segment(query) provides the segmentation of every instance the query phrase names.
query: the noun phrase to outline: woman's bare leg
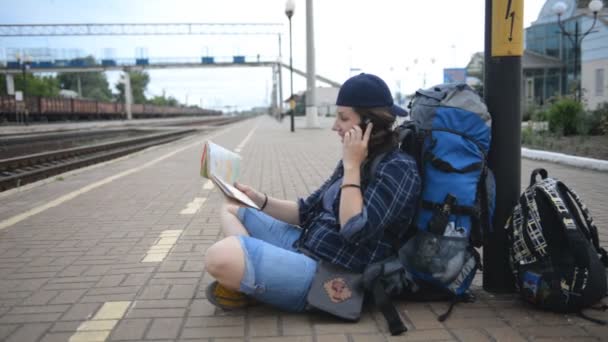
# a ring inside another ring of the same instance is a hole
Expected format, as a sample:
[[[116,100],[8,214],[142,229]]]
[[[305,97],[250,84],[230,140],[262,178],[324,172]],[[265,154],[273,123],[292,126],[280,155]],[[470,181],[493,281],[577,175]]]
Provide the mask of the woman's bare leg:
[[[245,265],[245,256],[238,238],[234,236],[229,236],[217,242],[207,249],[205,259],[206,271],[212,276],[221,284],[230,289],[238,291],[240,288],[240,284],[244,275]]]
[[[220,210],[220,225],[223,232],[224,236],[235,236],[239,235],[250,236],[249,235],[246,229],[238,218],[237,213],[239,206],[232,202],[226,201],[222,206]]]

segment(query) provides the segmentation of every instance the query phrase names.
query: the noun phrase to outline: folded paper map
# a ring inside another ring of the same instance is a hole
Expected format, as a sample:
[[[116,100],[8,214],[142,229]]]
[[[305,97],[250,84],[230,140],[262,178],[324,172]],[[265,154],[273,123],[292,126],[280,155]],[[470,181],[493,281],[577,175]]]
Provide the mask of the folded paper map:
[[[208,140],[204,146],[201,159],[201,166],[200,173],[202,177],[209,179],[228,197],[237,201],[247,206],[258,209],[259,208],[249,197],[232,185],[238,180],[240,169],[241,156],[236,153],[222,147]]]

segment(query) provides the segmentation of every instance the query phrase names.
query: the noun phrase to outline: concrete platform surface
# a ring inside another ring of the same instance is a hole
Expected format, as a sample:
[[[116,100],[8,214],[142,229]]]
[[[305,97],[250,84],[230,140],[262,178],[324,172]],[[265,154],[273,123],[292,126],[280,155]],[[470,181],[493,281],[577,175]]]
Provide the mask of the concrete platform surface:
[[[476,278],[474,286],[478,299],[475,303],[457,305],[449,319],[441,324],[436,317],[447,309],[449,303],[398,303],[410,331],[399,337],[389,336],[383,317],[373,309],[366,309],[360,322],[349,324],[321,314],[288,314],[263,305],[229,313],[217,309],[206,300],[204,289],[213,279],[206,273],[203,258],[206,249],[220,238],[218,211],[223,196],[198,175],[203,141],[210,139],[230,149],[240,148],[243,159],[242,181],[278,197],[292,199],[312,193],[331,172],[341,155],[339,138],[331,129],[331,119],[322,119],[322,129],[304,129],[304,119],[297,118],[296,133],[289,133],[289,120],[279,123],[268,117],[258,117],[207,133],[149,149],[127,157],[53,178],[36,186],[0,194],[0,341],[333,341],[551,341],[555,340],[588,341],[608,340],[608,327],[595,324],[571,315],[549,313],[527,308],[515,295],[493,295],[480,290],[481,278]],[[551,174],[575,188],[587,203],[599,227],[604,245],[608,242],[608,173],[523,160],[522,187],[527,184],[530,170],[542,166],[548,168]],[[588,315],[608,320],[608,313],[589,310]]]

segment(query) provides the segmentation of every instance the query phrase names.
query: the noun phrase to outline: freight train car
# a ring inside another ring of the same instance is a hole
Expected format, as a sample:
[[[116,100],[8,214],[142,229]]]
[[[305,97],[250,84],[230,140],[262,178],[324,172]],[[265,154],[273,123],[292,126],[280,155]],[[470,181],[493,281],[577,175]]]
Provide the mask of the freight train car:
[[[92,100],[63,98],[38,97],[30,96],[26,97],[25,102],[16,102],[14,96],[0,96],[0,122],[7,121],[20,121],[27,110],[28,121],[53,121],[107,119],[126,119],[126,110],[124,103],[112,102],[104,102]],[[133,118],[165,118],[189,116],[209,116],[222,115],[220,111],[207,110],[195,107],[181,107],[161,106],[146,104],[132,104],[131,109]]]

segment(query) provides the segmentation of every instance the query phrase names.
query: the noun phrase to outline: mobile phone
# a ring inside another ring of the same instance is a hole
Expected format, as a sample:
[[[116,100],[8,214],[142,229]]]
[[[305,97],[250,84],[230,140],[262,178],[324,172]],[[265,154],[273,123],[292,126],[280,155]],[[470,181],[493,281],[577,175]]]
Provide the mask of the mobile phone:
[[[367,126],[369,122],[371,122],[370,118],[366,117],[363,117],[360,124],[359,125],[363,132],[365,132]]]

